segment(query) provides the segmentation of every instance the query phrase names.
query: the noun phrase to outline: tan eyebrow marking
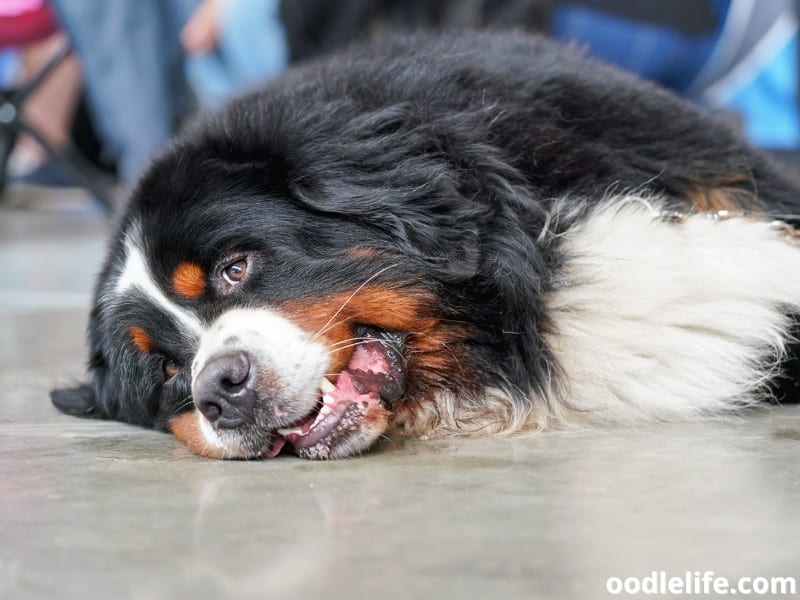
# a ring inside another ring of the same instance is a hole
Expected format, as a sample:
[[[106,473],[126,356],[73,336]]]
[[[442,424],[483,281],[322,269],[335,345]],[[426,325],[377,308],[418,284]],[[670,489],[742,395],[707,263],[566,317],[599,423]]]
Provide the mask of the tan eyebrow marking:
[[[152,349],[153,345],[152,340],[146,331],[142,328],[138,326],[131,326],[129,332],[133,343],[142,353],[149,353]]]
[[[197,298],[202,294],[205,288],[205,274],[202,268],[198,264],[191,262],[182,262],[176,268],[173,274],[172,281],[173,289],[180,295],[187,298]]]

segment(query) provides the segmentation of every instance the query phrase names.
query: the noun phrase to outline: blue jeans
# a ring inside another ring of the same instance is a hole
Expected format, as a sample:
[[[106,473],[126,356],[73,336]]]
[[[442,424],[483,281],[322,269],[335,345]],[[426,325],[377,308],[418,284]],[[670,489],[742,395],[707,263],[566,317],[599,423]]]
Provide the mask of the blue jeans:
[[[275,76],[286,68],[289,58],[289,51],[287,37],[279,16],[279,0],[229,0],[222,18],[218,50],[209,54],[190,58],[187,62],[187,76],[202,105],[217,105],[232,95],[246,88]]]
[[[180,118],[189,108],[189,96],[184,74],[184,62],[179,40],[180,31],[199,0],[53,0],[53,4],[81,59],[90,106],[98,131],[106,146],[117,158],[120,176],[125,180],[134,179],[171,136]]]

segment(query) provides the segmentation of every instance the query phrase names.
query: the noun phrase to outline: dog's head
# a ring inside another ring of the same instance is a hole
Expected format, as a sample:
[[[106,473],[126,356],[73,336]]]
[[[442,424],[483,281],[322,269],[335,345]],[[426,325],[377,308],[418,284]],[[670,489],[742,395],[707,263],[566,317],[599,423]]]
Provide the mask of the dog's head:
[[[429,148],[439,141],[406,131],[408,114],[402,106],[371,110],[341,102],[301,101],[287,94],[246,98],[184,136],[153,164],[139,182],[122,217],[98,282],[89,326],[91,383],[53,394],[55,404],[67,413],[109,418],[171,430],[197,453],[215,457],[273,456],[288,442],[300,456],[320,458],[350,456],[371,444],[390,427],[420,432],[436,424],[455,396],[468,400],[524,374],[510,364],[506,345],[497,340],[510,311],[496,285],[479,276],[483,269],[513,277],[502,264],[482,265],[480,228],[491,216],[477,183],[459,179],[460,168]],[[508,387],[525,389],[522,379]]]

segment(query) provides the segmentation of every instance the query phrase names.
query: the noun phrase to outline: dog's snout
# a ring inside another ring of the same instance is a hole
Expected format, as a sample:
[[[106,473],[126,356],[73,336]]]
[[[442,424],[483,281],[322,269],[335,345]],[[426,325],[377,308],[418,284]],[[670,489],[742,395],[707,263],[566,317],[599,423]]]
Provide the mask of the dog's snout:
[[[193,388],[195,405],[209,422],[220,428],[231,429],[247,423],[253,423],[256,393],[253,387],[253,377],[250,358],[243,352],[236,352],[215,357],[206,364],[196,378]]]

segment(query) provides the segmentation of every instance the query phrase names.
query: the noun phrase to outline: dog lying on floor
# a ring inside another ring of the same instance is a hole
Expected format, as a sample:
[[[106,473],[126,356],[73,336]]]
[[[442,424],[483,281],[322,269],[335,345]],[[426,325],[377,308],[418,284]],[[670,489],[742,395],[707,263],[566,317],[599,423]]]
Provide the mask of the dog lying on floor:
[[[53,392],[55,406],[70,414],[113,419],[171,431],[195,452],[213,458],[267,458],[289,449],[302,458],[339,458],[361,453],[383,435],[493,434],[588,423],[626,423],[719,414],[792,392],[794,380],[781,378],[800,301],[800,248],[788,220],[800,205],[799,188],[767,160],[720,124],[665,91],[542,39],[518,33],[416,36],[353,47],[341,55],[291,71],[272,86],[242,98],[186,131],[146,170],[119,220],[97,286],[89,327],[91,383]]]

